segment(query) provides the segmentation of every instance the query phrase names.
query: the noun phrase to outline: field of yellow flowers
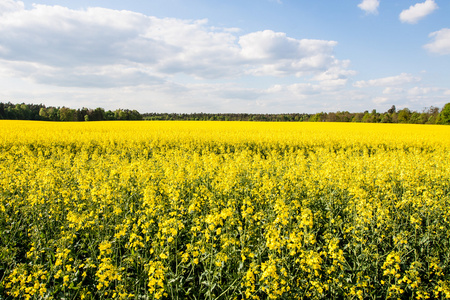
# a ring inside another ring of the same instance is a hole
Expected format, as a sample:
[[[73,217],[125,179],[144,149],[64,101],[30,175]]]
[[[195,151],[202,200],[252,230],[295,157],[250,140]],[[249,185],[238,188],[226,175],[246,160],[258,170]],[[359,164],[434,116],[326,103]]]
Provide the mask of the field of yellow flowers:
[[[67,123],[0,120],[0,299],[372,299],[399,298],[403,299],[450,298],[450,126],[382,124],[214,122],[97,122]]]

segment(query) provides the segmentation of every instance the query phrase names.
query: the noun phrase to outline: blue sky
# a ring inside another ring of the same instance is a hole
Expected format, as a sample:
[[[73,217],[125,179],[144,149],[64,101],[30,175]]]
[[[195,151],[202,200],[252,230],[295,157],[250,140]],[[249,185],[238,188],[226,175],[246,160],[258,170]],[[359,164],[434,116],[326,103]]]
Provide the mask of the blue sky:
[[[314,1],[292,0],[163,0],[22,1],[0,0],[0,101],[35,103],[57,106],[115,109],[120,108],[136,109],[141,112],[282,113],[312,113],[324,111],[345,111],[356,112],[375,109],[383,113],[393,105],[419,111],[430,106],[443,107],[450,99],[450,0],[328,0]]]

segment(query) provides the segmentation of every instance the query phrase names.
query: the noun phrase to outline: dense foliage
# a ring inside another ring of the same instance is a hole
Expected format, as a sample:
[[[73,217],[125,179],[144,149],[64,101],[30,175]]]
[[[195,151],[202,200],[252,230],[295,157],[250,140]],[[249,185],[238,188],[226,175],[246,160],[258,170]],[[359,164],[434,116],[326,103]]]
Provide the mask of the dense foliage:
[[[258,114],[238,113],[234,114],[230,113],[217,114],[199,113],[186,114],[166,113],[144,113],[142,117],[146,120],[168,120],[223,121],[260,121],[283,122],[302,122],[306,121],[315,122],[352,122],[375,123],[398,123],[421,124],[450,124],[450,117],[447,118],[443,116],[444,108],[441,113],[438,107],[431,107],[420,112],[411,111],[407,108],[397,111],[394,105],[390,109],[383,113],[379,113],[375,109],[370,112],[366,111],[362,113],[351,113],[347,111],[329,112],[322,112],[314,114],[301,114],[297,113],[281,114]]]
[[[137,110],[120,109],[113,111],[106,111],[102,108],[90,109],[85,108],[79,109],[72,109],[64,107],[45,107],[45,105],[0,103],[0,119],[27,120],[74,121],[128,120],[143,120],[200,121],[259,121],[282,122],[302,122],[306,121],[315,122],[352,122],[375,123],[399,123],[422,124],[450,124],[450,103],[446,104],[442,110],[436,107],[431,107],[420,112],[410,111],[407,107],[399,111],[393,106],[384,113],[380,113],[375,110],[371,112],[366,111],[362,113],[351,113],[347,111],[339,112],[322,112],[315,114],[298,113],[278,114],[225,113],[148,113],[140,114]]]
[[[29,104],[21,103],[23,104],[4,103],[0,102],[0,119],[19,120],[34,120],[57,121],[91,121],[114,120],[143,120],[141,115],[137,110],[119,109],[112,111],[106,111],[102,108],[90,109],[86,108],[78,109],[72,109],[65,107],[47,107],[42,104],[37,105],[35,104]]]
[[[450,298],[450,127],[391,124],[211,122],[52,122],[0,121],[0,299],[43,299],[301,299]]]
[[[174,120],[179,121],[183,120],[196,121],[258,121],[281,122],[295,122],[308,121],[312,115],[304,113],[302,114],[298,113],[284,114],[261,114],[239,113],[221,113],[217,114],[209,113],[144,113],[143,116],[144,120]]]

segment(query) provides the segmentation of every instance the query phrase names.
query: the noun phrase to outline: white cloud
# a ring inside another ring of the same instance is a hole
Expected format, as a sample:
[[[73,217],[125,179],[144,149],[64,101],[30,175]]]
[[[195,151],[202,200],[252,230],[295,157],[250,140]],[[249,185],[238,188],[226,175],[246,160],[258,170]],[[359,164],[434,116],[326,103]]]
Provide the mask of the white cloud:
[[[252,33],[239,37],[239,44],[241,48],[241,54],[248,66],[247,73],[254,75],[266,75],[285,76],[290,75],[303,76],[324,71],[333,66],[336,60],[333,55],[333,48],[338,44],[334,41],[304,39],[300,40],[288,37],[285,33],[266,30]]]
[[[208,20],[185,20],[170,18],[158,18],[129,11],[121,11],[103,8],[90,8],[83,10],[75,10],[60,6],[35,5],[30,9],[23,9],[23,3],[9,0],[0,0],[3,15],[0,19],[0,58],[3,62],[3,69],[7,68],[9,73],[24,76],[35,82],[59,86],[94,86],[105,87],[118,85],[122,86],[159,83],[168,80],[176,74],[182,74],[199,79],[231,78],[248,75],[291,76],[319,76],[328,72],[340,80],[347,74],[346,65],[334,57],[333,50],[337,43],[334,41],[290,38],[285,33],[266,30],[239,36],[239,31],[235,28],[216,28],[208,26]]]
[[[403,88],[395,87],[386,87],[383,91],[382,93],[387,95],[392,94],[396,94],[405,92]]]
[[[399,16],[400,21],[406,23],[414,24],[425,17],[430,14],[437,9],[438,9],[438,7],[434,0],[426,0],[425,2],[419,3],[416,4],[411,6],[407,9],[402,11]]]
[[[322,82],[322,85],[333,86],[342,86],[346,85],[349,77],[356,75],[357,72],[349,69],[350,61],[348,60],[344,60],[340,61],[336,60],[334,65],[324,72],[316,75],[311,79]]]
[[[440,30],[435,32],[433,32],[428,36],[434,38],[434,41],[428,44],[424,45],[424,48],[431,52],[439,54],[446,55],[450,54],[450,28],[444,28]]]
[[[23,10],[24,8],[24,4],[22,1],[4,0],[0,0],[0,16],[6,13],[9,13]]]
[[[378,9],[380,2],[379,0],[363,0],[359,5],[358,3],[358,7],[367,13],[373,14],[377,14],[378,13]]]
[[[315,85],[310,83],[296,83],[298,84],[293,84],[286,87],[288,91],[297,95],[306,96],[320,94],[321,90],[321,88],[319,85]]]
[[[376,97],[371,101],[374,103],[379,105],[385,103],[389,101],[390,99],[386,97]]]
[[[431,93],[434,93],[439,92],[444,90],[442,88],[434,87],[420,87],[416,86],[408,90],[408,94],[414,96],[427,95]]]
[[[401,75],[394,76],[375,79],[364,81],[357,81],[354,85],[355,87],[362,88],[367,87],[382,86],[396,86],[420,81],[421,79],[410,74],[404,73],[399,74]]]
[[[60,6],[34,5],[25,9],[22,3],[9,0],[0,0],[0,69],[0,79],[8,89],[0,90],[0,96],[6,99],[45,99],[45,105],[79,107],[130,108],[132,98],[132,108],[144,112],[262,112],[309,112],[358,109],[359,105],[364,109],[362,99],[368,98],[364,91],[359,89],[348,90],[348,80],[357,73],[350,69],[350,61],[337,59],[333,53],[338,42],[327,40],[304,39],[289,37],[286,33],[267,30],[242,34],[238,28],[221,28],[209,26],[208,20],[184,20],[172,18],[159,18],[129,11],[120,11],[102,8],[91,8],[76,10]],[[256,80],[253,76],[279,76],[283,79],[263,78]],[[267,88],[267,79],[271,86]]]

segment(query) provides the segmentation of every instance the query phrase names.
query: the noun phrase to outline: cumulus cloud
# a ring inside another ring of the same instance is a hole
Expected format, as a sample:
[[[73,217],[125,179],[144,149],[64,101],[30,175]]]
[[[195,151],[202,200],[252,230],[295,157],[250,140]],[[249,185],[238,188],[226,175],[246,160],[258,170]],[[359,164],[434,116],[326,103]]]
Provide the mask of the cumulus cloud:
[[[391,99],[387,97],[374,97],[376,98],[372,99],[372,102],[379,105],[382,104],[383,104],[389,101]]]
[[[399,87],[387,87],[383,90],[383,94],[388,94],[386,95],[392,94],[396,94],[405,92],[404,91],[404,89]]]
[[[22,1],[5,0],[1,0],[3,1],[0,1],[0,16],[6,13],[9,13],[23,10],[24,9],[24,5]]]
[[[419,96],[420,95],[426,95],[431,93],[440,92],[444,89],[436,87],[419,87],[417,86],[412,88],[407,91],[409,95]]]
[[[407,9],[402,11],[399,16],[400,21],[406,23],[414,24],[425,17],[430,14],[437,9],[438,9],[438,7],[434,0],[426,0],[425,2],[419,3],[416,4],[411,6]]]
[[[246,72],[253,75],[267,75],[284,76],[294,74],[299,77],[313,73],[322,72],[333,66],[336,60],[333,55],[333,48],[338,44],[334,41],[304,39],[300,40],[288,37],[285,33],[266,30],[248,34],[240,37],[239,42],[241,49],[240,53],[248,67]]]
[[[288,91],[297,95],[304,96],[308,96],[320,94],[322,89],[320,85],[308,83],[298,83],[296,84],[292,84],[286,87]]]
[[[380,2],[379,0],[363,0],[359,5],[358,3],[358,7],[367,13],[372,14],[376,14],[378,13],[378,9]]]
[[[354,76],[357,72],[353,70],[349,69],[350,61],[348,60],[343,60],[341,61],[335,60],[335,64],[326,70],[326,71],[316,75],[312,78],[313,80],[320,81],[322,85],[330,86],[343,86],[347,84],[348,78]]]
[[[357,81],[354,85],[354,86],[359,88],[370,87],[380,87],[397,86],[409,83],[417,82],[421,80],[419,77],[416,77],[410,74],[405,73],[401,73],[400,75],[381,78],[364,81]]]
[[[435,32],[433,32],[428,36],[434,38],[434,41],[430,43],[425,45],[424,48],[431,52],[439,54],[446,55],[450,54],[450,28],[444,28],[440,30]]]
[[[208,20],[185,20],[170,18],[159,18],[129,11],[121,11],[103,8],[89,8],[81,10],[75,10],[60,6],[35,5],[30,9],[25,9],[22,2],[3,0],[0,5],[0,58],[3,62],[2,67],[7,68],[11,74],[20,74],[36,82],[62,86],[100,86],[157,84],[181,73],[199,79],[234,78],[245,75],[260,76],[318,76],[320,81],[320,74],[331,79],[340,80],[349,75],[346,64],[334,57],[333,50],[337,43],[335,41],[291,38],[284,33],[267,30],[254,32],[240,36],[237,28],[215,28],[208,25]]]

